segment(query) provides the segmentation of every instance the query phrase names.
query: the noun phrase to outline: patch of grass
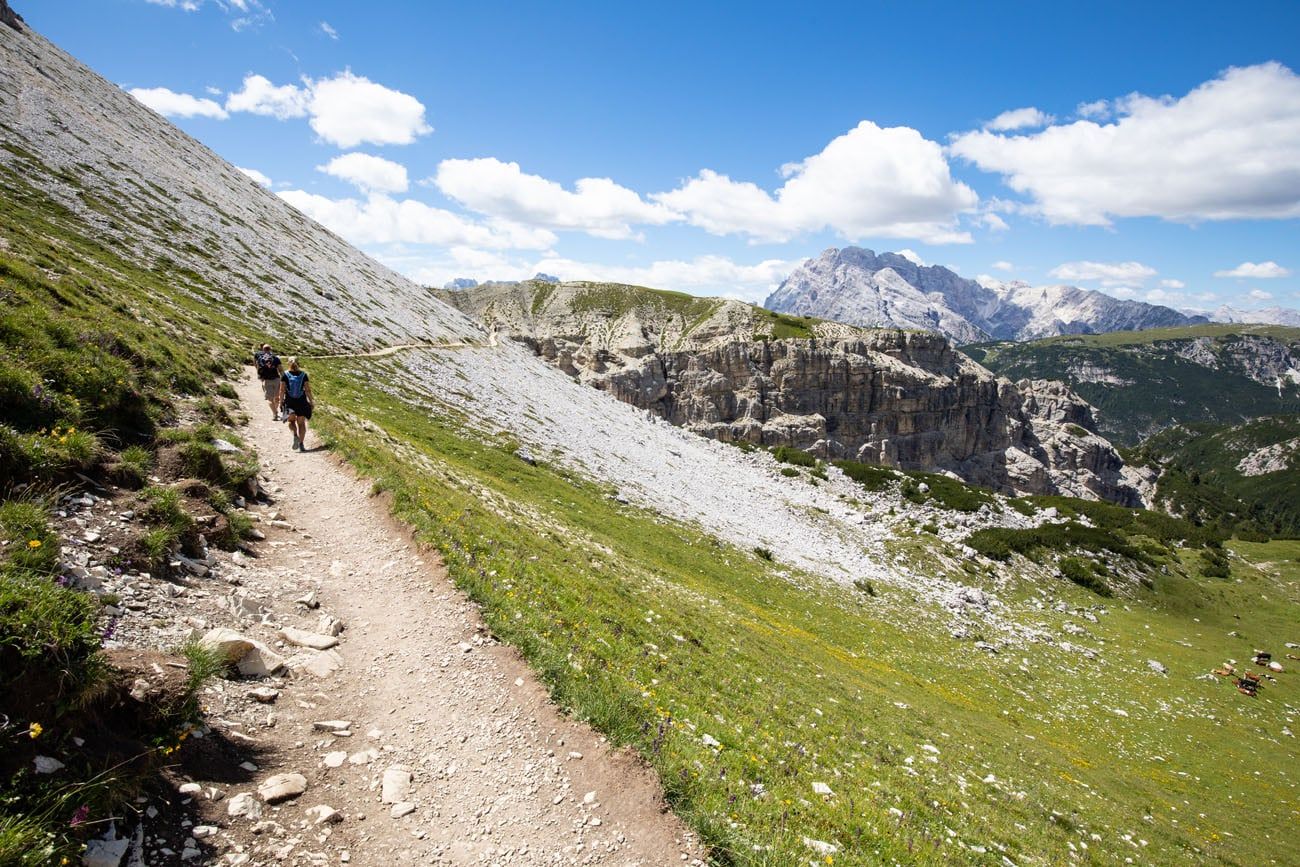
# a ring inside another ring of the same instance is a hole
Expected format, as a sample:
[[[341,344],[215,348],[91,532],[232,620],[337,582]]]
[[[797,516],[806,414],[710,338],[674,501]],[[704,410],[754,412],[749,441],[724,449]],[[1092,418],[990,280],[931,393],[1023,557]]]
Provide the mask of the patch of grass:
[[[153,470],[155,458],[152,452],[143,446],[135,445],[123,449],[118,455],[118,461],[114,469],[114,481],[125,487],[136,489],[143,487],[147,482]]]
[[[0,863],[9,867],[45,867],[56,862],[58,848],[53,834],[43,825],[30,817],[0,812]]]
[[[814,456],[800,449],[788,446],[777,446],[772,451],[773,456],[779,462],[801,467],[817,467],[818,461]]]

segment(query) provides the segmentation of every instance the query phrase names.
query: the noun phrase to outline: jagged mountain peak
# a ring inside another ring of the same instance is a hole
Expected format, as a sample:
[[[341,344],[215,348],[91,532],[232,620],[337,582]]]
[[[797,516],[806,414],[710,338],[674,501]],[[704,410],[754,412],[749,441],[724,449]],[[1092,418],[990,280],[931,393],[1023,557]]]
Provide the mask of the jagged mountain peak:
[[[857,325],[938,331],[961,345],[993,338],[1019,340],[1074,333],[1095,333],[1188,325],[1206,322],[1205,317],[1187,315],[1166,307],[1116,298],[1094,290],[1064,285],[1035,286],[1019,281],[978,281],[964,278],[942,265],[921,265],[902,253],[876,253],[868,248],[828,248],[796,269],[764,303],[773,310],[836,320]]]

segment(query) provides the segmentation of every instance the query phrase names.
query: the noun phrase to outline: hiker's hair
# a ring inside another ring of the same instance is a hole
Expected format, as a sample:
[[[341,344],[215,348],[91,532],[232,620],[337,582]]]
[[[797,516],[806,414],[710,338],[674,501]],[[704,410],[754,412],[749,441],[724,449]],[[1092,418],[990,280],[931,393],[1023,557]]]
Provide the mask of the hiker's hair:
[[[290,370],[297,369],[299,365],[298,358],[295,356],[289,358],[288,363]]]
[[[260,348],[264,351],[270,351],[273,349],[269,343],[263,343]]]

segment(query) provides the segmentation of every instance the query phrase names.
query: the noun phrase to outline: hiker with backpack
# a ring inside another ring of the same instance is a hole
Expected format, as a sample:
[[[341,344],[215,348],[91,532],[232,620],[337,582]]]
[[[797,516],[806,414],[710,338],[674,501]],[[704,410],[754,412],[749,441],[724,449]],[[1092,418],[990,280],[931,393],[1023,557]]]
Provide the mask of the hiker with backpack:
[[[279,357],[274,354],[270,345],[265,343],[254,354],[255,367],[260,381],[274,420],[280,420],[281,362]]]
[[[291,357],[288,369],[281,375],[279,397],[281,405],[287,413],[286,420],[293,435],[292,449],[305,452],[305,437],[308,421],[312,416],[313,398],[307,372],[300,368],[297,357]]]

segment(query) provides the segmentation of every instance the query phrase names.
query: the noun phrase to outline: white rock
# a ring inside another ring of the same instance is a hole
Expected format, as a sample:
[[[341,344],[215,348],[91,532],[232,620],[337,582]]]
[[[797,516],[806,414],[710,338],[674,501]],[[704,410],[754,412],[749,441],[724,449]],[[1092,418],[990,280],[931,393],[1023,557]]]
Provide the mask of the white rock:
[[[393,805],[390,811],[391,818],[400,818],[413,813],[416,809],[416,805],[410,802],[402,801]]]
[[[317,632],[326,636],[336,636],[340,635],[344,628],[343,622],[336,617],[329,615],[322,615],[318,623]]]
[[[88,842],[82,856],[82,864],[86,867],[119,867],[125,855],[130,844],[129,838],[118,838],[115,827],[115,823],[111,822],[103,835]]]
[[[228,628],[217,628],[211,630],[200,639],[201,645],[215,652],[228,662],[236,664],[241,673],[247,676],[268,676],[283,667],[285,661],[262,643]]]
[[[322,635],[291,627],[285,627],[278,633],[287,643],[322,651],[335,647],[339,642],[337,637],[328,635]]]
[[[833,844],[823,841],[807,837],[802,837],[803,844],[811,849],[819,855],[833,855],[838,851],[838,847]]]
[[[185,795],[194,795],[202,793],[202,787],[200,784],[193,782],[188,782],[178,786],[178,792]]]
[[[257,702],[266,704],[275,702],[279,696],[279,690],[269,687],[258,687],[250,691],[249,695]]]
[[[331,768],[338,768],[347,760],[348,756],[346,751],[334,751],[326,754],[323,759],[325,766]]]
[[[251,793],[244,792],[233,796],[227,803],[227,814],[231,817],[244,817],[254,821],[262,816],[262,806]]]
[[[379,757],[379,750],[372,748],[355,753],[348,757],[348,763],[357,765],[369,764]]]
[[[337,651],[332,649],[321,652],[308,649],[297,654],[285,663],[293,670],[305,672],[322,679],[330,677],[343,667],[343,658]]]
[[[192,828],[190,832],[192,837],[196,839],[201,839],[217,835],[219,830],[217,827],[208,825],[199,825]]]
[[[267,778],[258,788],[258,794],[267,804],[273,804],[298,797],[306,791],[307,781],[303,775],[295,773],[280,773]]]
[[[306,816],[312,823],[317,825],[338,823],[343,821],[343,816],[335,809],[327,805],[322,804],[312,807],[305,811]]]
[[[394,766],[385,770],[382,777],[381,792],[381,803],[394,804],[405,800],[409,792],[412,778],[410,770],[402,766]]]
[[[720,742],[710,735],[708,734],[701,735],[701,742],[705,745],[711,747],[719,747],[721,746]]]
[[[52,757],[40,755],[36,755],[33,760],[35,772],[39,774],[53,774],[65,767],[64,763]]]
[[[823,782],[813,782],[812,785],[813,792],[818,795],[827,796],[833,795],[833,792],[829,786]]]
[[[1158,674],[1165,675],[1168,671],[1167,667],[1160,662],[1154,659],[1149,659],[1146,664],[1150,670]]]
[[[333,733],[345,732],[350,730],[351,722],[344,720],[326,720],[313,722],[313,729],[317,731]]]

